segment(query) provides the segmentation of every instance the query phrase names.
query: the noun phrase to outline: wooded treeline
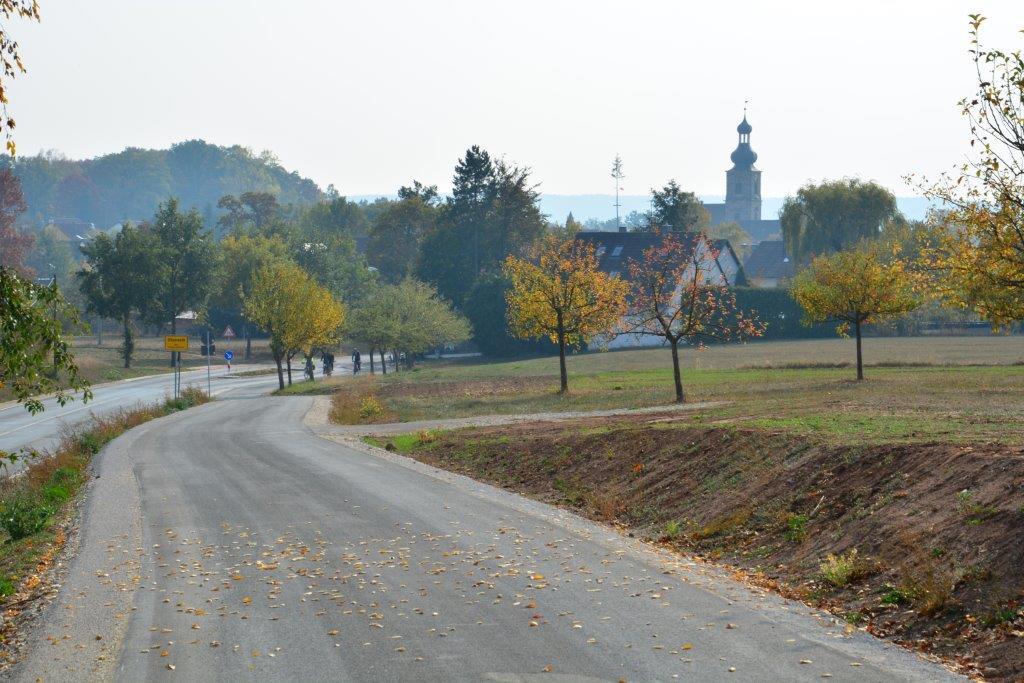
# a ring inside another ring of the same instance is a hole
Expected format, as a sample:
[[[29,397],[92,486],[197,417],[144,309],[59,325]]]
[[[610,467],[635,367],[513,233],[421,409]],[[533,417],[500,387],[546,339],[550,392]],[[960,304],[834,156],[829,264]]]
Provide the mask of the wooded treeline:
[[[218,214],[217,202],[225,195],[256,191],[273,193],[281,205],[306,205],[318,201],[324,194],[313,181],[285,170],[271,152],[256,153],[242,146],[224,147],[197,140],[179,142],[164,150],[132,148],[86,160],[72,160],[53,150],[30,156],[19,155],[14,161],[8,156],[0,157],[0,167],[11,168],[20,180],[27,208],[19,221],[24,225],[38,227],[55,218],[71,218],[93,223],[102,230],[124,220],[141,221],[153,215],[159,203],[174,196],[184,209],[198,209],[207,224],[215,222]]]

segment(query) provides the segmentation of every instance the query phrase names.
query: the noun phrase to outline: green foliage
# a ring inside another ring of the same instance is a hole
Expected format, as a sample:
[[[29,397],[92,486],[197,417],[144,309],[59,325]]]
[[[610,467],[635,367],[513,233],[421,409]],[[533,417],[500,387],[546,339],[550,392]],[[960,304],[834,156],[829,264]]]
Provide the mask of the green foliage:
[[[73,329],[78,325],[77,312],[66,303],[55,286],[41,286],[21,277],[10,268],[0,267],[0,388],[7,387],[28,410],[34,413],[43,410],[40,394],[55,392],[58,402],[63,406],[75,392],[81,392],[83,400],[88,400],[92,395],[86,382],[81,378],[69,344],[63,333],[62,318],[70,321]]]
[[[709,224],[709,215],[702,203],[693,192],[684,192],[675,180],[671,180],[660,190],[651,189],[652,209],[648,217],[648,223],[645,229],[671,230],[678,233],[695,232],[704,229]]]
[[[788,541],[795,542],[801,542],[806,536],[806,526],[809,519],[808,515],[798,514],[790,514],[786,521],[786,529],[784,536]]]
[[[362,254],[358,252],[356,240],[365,239],[367,217],[363,206],[348,201],[342,197],[336,197],[309,207],[290,227],[286,240],[289,245],[289,252],[297,263],[320,284],[341,300],[350,304],[359,300],[375,279],[374,273],[369,270]]]
[[[279,263],[287,263],[291,259],[289,245],[279,236],[268,237],[263,235],[233,234],[227,236],[220,242],[218,263],[215,276],[216,284],[209,300],[209,320],[216,330],[228,325],[242,325],[246,322],[241,313],[242,303],[252,290],[256,272]]]
[[[216,255],[211,236],[204,229],[202,217],[195,209],[182,213],[177,199],[172,198],[159,205],[151,229],[154,239],[157,265],[152,274],[154,294],[144,312],[144,317],[150,322],[156,324],[171,323],[172,330],[176,329],[174,321],[178,315],[188,310],[200,311],[204,308],[213,284],[213,274],[216,263]]]
[[[26,491],[17,491],[0,502],[0,525],[7,533],[11,539],[16,541],[32,535],[43,529],[54,511],[52,504],[47,502],[41,497]]]
[[[70,491],[66,487],[54,484],[44,487],[41,492],[44,500],[47,504],[57,506],[67,501],[70,497]]]
[[[242,146],[220,147],[197,139],[174,144],[167,150],[151,150],[134,148],[88,160],[76,161],[51,152],[32,156],[19,156],[15,172],[24,184],[30,221],[37,224],[52,215],[79,219],[108,227],[127,218],[137,220],[153,214],[159,203],[169,196],[179,197],[183,208],[200,210],[211,226],[218,200],[226,195],[239,195],[249,192],[272,193],[282,205],[309,205],[323,196],[314,182],[286,170],[268,153],[256,154]],[[11,159],[4,157],[0,165],[11,165]]]
[[[534,339],[520,339],[511,335],[506,316],[506,297],[511,285],[507,277],[499,273],[488,273],[481,276],[469,291],[463,306],[463,310],[472,328],[472,338],[480,352],[489,357],[511,357],[541,354],[554,354],[558,348],[548,338]]]
[[[968,518],[967,524],[972,525],[977,525],[990,518],[998,513],[998,509],[992,506],[983,505],[978,503],[973,500],[973,492],[968,489],[964,489],[956,494],[956,508],[963,515]]]
[[[432,229],[424,236],[416,271],[417,277],[435,286],[442,297],[460,307],[473,283],[483,271],[497,271],[507,255],[520,253],[544,233],[546,224],[539,208],[539,194],[530,181],[529,170],[509,165],[502,161],[494,162],[486,151],[474,145],[457,164],[453,181],[453,195],[442,208]]]
[[[670,540],[677,538],[682,533],[682,526],[677,520],[671,520],[665,523],[663,532],[665,537]]]
[[[88,312],[119,321],[123,330],[122,354],[125,369],[130,367],[134,348],[132,316],[148,311],[157,293],[153,276],[161,265],[160,245],[153,232],[126,224],[114,237],[102,232],[81,246],[88,263],[77,273],[81,291],[86,299]]]
[[[884,587],[884,591],[879,601],[883,605],[902,605],[910,603],[913,597],[912,592],[906,589],[902,589],[888,584]]]
[[[459,343],[469,337],[469,326],[464,318],[452,311],[451,307],[439,297],[433,287],[421,282],[408,278],[397,285],[378,285],[370,289],[362,301],[356,304],[349,320],[349,333],[352,338],[378,350],[396,350],[406,352],[409,363],[414,355],[447,344]]]
[[[737,308],[741,310],[756,311],[760,320],[766,324],[764,340],[815,338],[831,337],[836,333],[833,325],[822,323],[806,325],[802,322],[803,310],[794,298],[789,290],[781,288],[766,288],[738,287],[733,289],[736,297]]]
[[[5,598],[14,594],[16,590],[15,584],[7,577],[2,577],[0,580],[0,598]]]
[[[863,240],[878,239],[887,223],[904,221],[897,208],[895,197],[891,192],[878,184],[857,179],[844,179],[806,185],[799,189],[795,197],[787,197],[780,212],[780,223],[787,251],[796,264],[807,264],[813,256],[844,250]]]
[[[436,187],[425,188],[417,184],[418,189],[403,188],[404,198],[390,204],[377,215],[370,228],[367,249],[367,258],[370,264],[378,269],[383,279],[391,283],[398,283],[413,274],[419,254],[422,240],[434,227],[439,211],[435,205]]]
[[[97,454],[101,449],[104,443],[96,433],[92,431],[83,431],[77,434],[77,447],[79,452],[91,455]]]

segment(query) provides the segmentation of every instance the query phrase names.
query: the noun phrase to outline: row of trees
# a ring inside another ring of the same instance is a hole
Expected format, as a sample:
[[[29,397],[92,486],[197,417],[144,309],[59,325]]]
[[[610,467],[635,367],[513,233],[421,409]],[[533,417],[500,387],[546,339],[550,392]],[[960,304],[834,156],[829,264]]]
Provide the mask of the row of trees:
[[[541,241],[527,258],[508,256],[503,267],[512,284],[507,294],[508,318],[514,334],[526,338],[547,336],[558,346],[560,366],[560,392],[568,391],[566,349],[620,334],[644,335],[663,339],[670,346],[676,401],[685,401],[679,358],[679,346],[743,340],[763,335],[765,327],[755,312],[740,310],[730,286],[715,274],[718,254],[713,241],[701,232],[681,233],[668,230],[659,232],[659,243],[645,250],[641,259],[628,259],[629,280],[600,271],[593,246],[570,237],[551,235]]]
[[[131,364],[135,321],[176,330],[178,316],[187,309],[203,313],[207,323],[237,319],[269,335],[281,387],[292,381],[292,361],[297,354],[309,355],[315,349],[336,346],[342,334],[377,351],[404,352],[407,359],[442,344],[460,342],[468,337],[468,326],[429,285],[408,277],[396,284],[381,282],[355,251],[351,235],[333,228],[344,223],[352,205],[341,198],[309,210],[306,222],[284,220],[271,197],[257,193],[221,199],[229,210],[219,225],[227,234],[218,244],[196,210],[181,212],[175,199],[161,204],[152,222],[137,226],[127,225],[114,235],[100,234],[83,246],[87,261],[78,274],[89,312],[120,321],[123,328],[122,352],[126,368]]]

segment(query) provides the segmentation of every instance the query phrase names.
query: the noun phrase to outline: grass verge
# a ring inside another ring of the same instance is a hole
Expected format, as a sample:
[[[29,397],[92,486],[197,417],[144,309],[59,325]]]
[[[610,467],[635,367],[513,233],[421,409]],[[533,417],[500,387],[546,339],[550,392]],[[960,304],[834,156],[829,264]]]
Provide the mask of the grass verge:
[[[65,431],[54,453],[36,455],[24,471],[0,483],[0,606],[6,618],[0,640],[6,642],[11,628],[10,617],[16,616],[22,605],[37,597],[42,574],[47,570],[65,542],[65,525],[73,511],[72,500],[88,479],[86,471],[92,458],[108,443],[129,429],[145,422],[210,401],[208,395],[197,387],[185,387],[180,398],[96,416],[85,424]]]

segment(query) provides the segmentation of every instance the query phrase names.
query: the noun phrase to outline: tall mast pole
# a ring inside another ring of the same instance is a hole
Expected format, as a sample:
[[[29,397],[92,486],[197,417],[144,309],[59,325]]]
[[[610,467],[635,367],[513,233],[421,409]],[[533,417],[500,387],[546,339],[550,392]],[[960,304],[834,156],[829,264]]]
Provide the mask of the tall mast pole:
[[[621,180],[625,177],[623,171],[622,161],[620,155],[616,154],[613,164],[611,175],[615,180],[615,196],[616,222],[616,229],[621,232],[623,227],[620,220],[620,201],[619,196]]]

